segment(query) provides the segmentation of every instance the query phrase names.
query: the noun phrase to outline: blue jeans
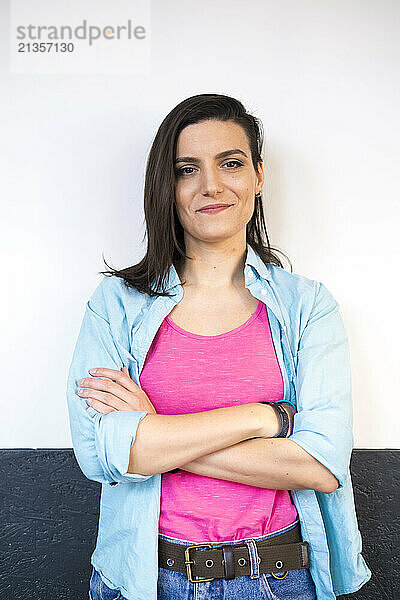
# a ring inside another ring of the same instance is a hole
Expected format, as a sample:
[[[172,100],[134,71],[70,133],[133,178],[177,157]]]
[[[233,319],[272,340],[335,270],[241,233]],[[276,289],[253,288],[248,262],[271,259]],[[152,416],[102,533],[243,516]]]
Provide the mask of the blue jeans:
[[[160,567],[158,571],[157,594],[157,600],[243,600],[244,597],[248,600],[316,600],[316,590],[309,569],[290,570],[284,578],[280,580],[275,578],[269,573],[260,573],[259,577],[251,578],[250,575],[236,577],[232,580],[218,578],[208,582],[199,582],[193,583],[188,580],[186,574]],[[108,588],[101,579],[99,573],[93,568],[90,583],[91,600],[126,600],[119,592]],[[274,533],[252,539],[259,541],[273,537]],[[226,542],[214,542],[211,546],[216,547],[223,546]],[[160,534],[159,536],[170,541],[177,541],[173,538]],[[250,556],[253,570],[255,568],[254,557],[250,551]],[[241,541],[228,542],[232,545],[241,545],[245,542]],[[278,577],[282,577],[286,572],[273,573]],[[290,529],[290,525],[282,531]]]

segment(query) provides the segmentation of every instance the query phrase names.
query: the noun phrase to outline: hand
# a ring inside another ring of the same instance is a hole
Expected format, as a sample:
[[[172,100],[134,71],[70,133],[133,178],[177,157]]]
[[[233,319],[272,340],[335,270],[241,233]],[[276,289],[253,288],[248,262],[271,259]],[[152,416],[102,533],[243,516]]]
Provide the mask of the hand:
[[[146,394],[130,377],[127,367],[123,367],[122,371],[105,368],[97,368],[93,378],[87,378],[81,379],[77,382],[83,389],[78,389],[78,395],[87,399],[87,403],[98,411],[104,414],[119,410],[124,411],[146,411],[149,413],[156,413],[155,408]],[[100,379],[97,377],[105,377],[109,379]]]

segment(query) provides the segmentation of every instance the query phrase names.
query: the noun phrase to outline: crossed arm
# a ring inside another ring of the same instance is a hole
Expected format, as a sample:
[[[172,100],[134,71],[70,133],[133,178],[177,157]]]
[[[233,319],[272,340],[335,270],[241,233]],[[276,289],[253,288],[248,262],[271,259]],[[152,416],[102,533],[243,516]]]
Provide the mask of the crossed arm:
[[[329,494],[337,488],[338,482],[329,470],[297,444],[289,438],[272,438],[279,429],[274,409],[261,404],[251,404],[186,415],[148,415],[139,423],[135,443],[132,445],[128,473],[152,474],[165,472],[176,467],[197,474],[269,489],[312,489]],[[294,410],[290,409],[292,419]]]
[[[314,282],[314,295],[312,307],[308,301],[304,306],[304,325],[296,349],[296,403],[302,408],[296,413],[294,431],[288,439],[274,438],[266,433],[259,434],[259,424],[248,426],[248,419],[241,412],[251,406],[216,409],[222,411],[236,410],[241,419],[217,419],[210,412],[173,416],[150,414],[148,401],[144,402],[143,392],[131,378],[121,374],[121,366],[138,364],[129,349],[130,339],[126,330],[126,339],[114,334],[113,325],[126,318],[121,298],[120,279],[105,277],[87,303],[68,374],[67,397],[72,439],[76,458],[85,476],[94,481],[109,484],[140,482],[155,474],[178,468],[208,476],[274,489],[314,489],[329,493],[345,483],[349,472],[349,463],[354,442],[349,344],[337,301],[321,282]],[[204,427],[194,426],[190,419],[204,414]],[[88,377],[98,365],[96,377]],[[177,419],[175,431],[169,419]],[[259,408],[270,409],[267,405],[258,404]]]
[[[180,467],[184,470],[201,475],[245,484],[263,488],[288,490],[293,489],[312,489],[326,493],[331,493],[337,488],[338,482],[329,470],[294,442],[289,439],[283,438],[266,439],[260,438],[253,438],[201,457]]]

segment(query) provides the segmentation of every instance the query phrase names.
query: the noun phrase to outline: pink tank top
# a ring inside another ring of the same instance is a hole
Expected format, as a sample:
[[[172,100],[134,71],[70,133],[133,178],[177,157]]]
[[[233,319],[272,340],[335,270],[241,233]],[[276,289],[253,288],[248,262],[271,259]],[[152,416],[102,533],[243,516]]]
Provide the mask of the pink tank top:
[[[226,333],[213,336],[198,335],[184,330],[172,321],[169,315],[163,321],[147,354],[145,364],[140,376],[140,383],[159,414],[186,414],[265,400],[280,402],[283,398],[283,380],[273,343],[265,304],[259,301],[256,311],[244,324]],[[298,518],[297,511],[288,490],[267,489],[215,478],[207,477],[181,470],[176,473],[162,473],[162,480],[159,526],[159,533],[181,540],[198,543],[207,541],[220,542],[254,538],[277,531],[292,523]]]

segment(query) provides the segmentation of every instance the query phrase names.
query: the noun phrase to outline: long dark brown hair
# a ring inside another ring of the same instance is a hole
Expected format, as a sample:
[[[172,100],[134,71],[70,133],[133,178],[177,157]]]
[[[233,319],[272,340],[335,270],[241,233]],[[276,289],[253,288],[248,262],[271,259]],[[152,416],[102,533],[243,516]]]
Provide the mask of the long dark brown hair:
[[[263,134],[262,121],[248,113],[242,103],[234,98],[219,94],[200,94],[185,99],[172,109],[162,122],[153,141],[146,166],[144,193],[144,208],[146,228],[143,240],[148,238],[146,255],[138,264],[120,270],[112,269],[99,272],[110,277],[114,275],[123,279],[127,287],[134,288],[151,296],[169,296],[164,287],[172,263],[178,272],[186,259],[191,260],[185,253],[184,230],[177,216],[175,204],[175,174],[174,163],[178,138],[181,131],[189,125],[208,120],[231,121],[241,126],[246,134],[251,152],[254,169],[258,172],[258,164],[262,162]],[[255,206],[253,214],[246,227],[246,241],[259,255],[265,263],[271,263],[284,268],[276,252],[283,254],[288,260],[292,271],[290,260],[283,252],[270,246],[265,222],[261,192],[255,196]],[[103,256],[104,263],[109,266]]]

